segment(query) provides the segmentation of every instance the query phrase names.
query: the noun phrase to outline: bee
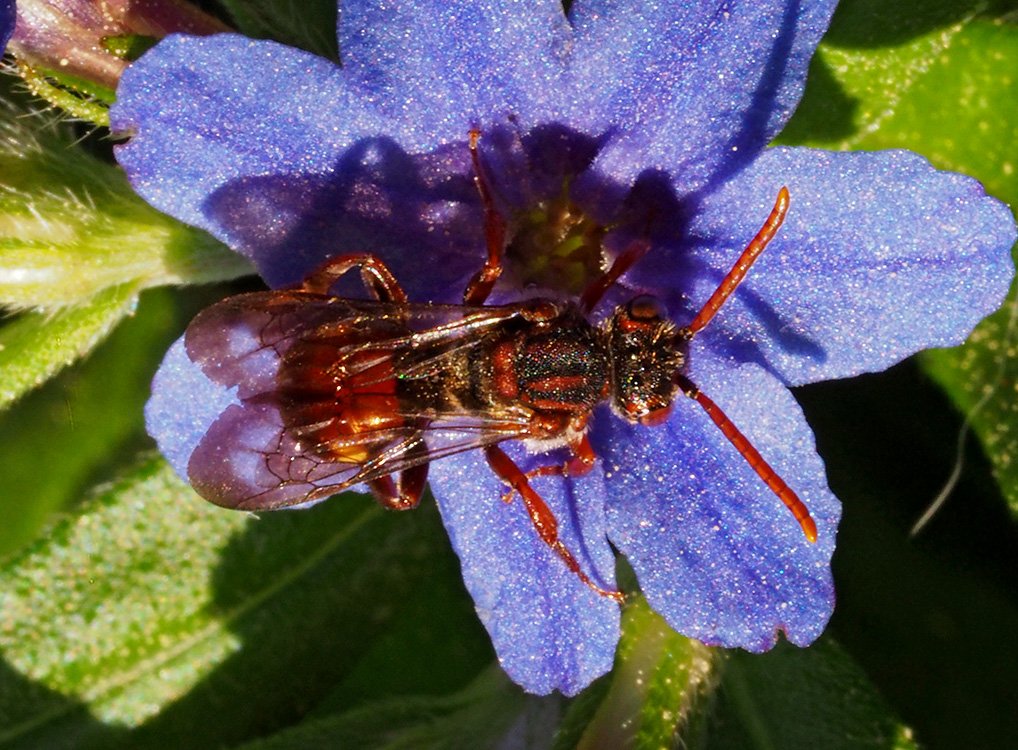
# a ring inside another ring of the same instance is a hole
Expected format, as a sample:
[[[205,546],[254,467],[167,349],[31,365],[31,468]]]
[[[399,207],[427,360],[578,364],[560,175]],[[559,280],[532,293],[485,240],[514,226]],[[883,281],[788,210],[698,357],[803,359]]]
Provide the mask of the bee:
[[[237,390],[235,399],[205,433],[190,457],[187,474],[197,492],[219,506],[254,511],[301,506],[363,483],[385,508],[403,510],[417,507],[426,484],[429,462],[468,450],[482,450],[491,469],[507,486],[505,501],[519,495],[540,538],[590,589],[621,602],[622,593],[603,588],[590,578],[558,536],[556,518],[530,481],[540,475],[582,476],[597,462],[586,432],[595,407],[607,401],[622,419],[651,426],[663,422],[680,393],[695,401],[801,525],[807,539],[816,541],[817,528],[803,503],[717,405],[686,376],[689,343],[719,311],[779,229],[789,209],[789,190],[781,188],[771,214],[696,316],[684,327],[671,322],[659,300],[642,294],[621,305],[599,326],[589,316],[605,293],[650,247],[635,241],[573,302],[540,297],[503,305],[484,305],[501,271],[505,229],[482,178],[474,133],[469,144],[484,205],[488,260],[467,286],[462,304],[412,303],[384,262],[370,254],[343,255],[326,262],[295,288],[244,294],[225,299],[197,315],[184,335],[188,357],[213,381]],[[500,445],[509,440],[523,441],[532,451],[568,447],[569,460],[523,472]],[[349,299],[331,293],[338,279],[358,271],[371,299]]]

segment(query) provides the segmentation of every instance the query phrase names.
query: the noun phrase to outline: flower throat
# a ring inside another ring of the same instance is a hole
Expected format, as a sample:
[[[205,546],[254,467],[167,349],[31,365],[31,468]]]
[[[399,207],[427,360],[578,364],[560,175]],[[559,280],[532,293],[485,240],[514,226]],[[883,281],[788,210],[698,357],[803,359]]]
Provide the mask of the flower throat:
[[[569,198],[569,187],[567,179],[557,197],[539,203],[518,215],[511,224],[512,235],[505,252],[507,262],[521,286],[533,285],[559,290],[571,296],[578,296],[592,279],[601,274],[603,260],[602,243],[607,229],[582,211],[578,205]]]

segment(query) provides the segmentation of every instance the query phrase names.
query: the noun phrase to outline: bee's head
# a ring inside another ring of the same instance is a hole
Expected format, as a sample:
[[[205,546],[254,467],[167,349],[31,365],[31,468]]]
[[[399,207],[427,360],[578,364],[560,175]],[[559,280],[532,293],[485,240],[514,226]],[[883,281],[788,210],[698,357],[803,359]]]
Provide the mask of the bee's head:
[[[668,319],[663,304],[653,296],[641,295],[618,307],[607,325],[608,345],[612,367],[612,399],[614,408],[629,421],[645,424],[658,424],[666,419],[677,391],[675,376],[686,364],[688,338]]]

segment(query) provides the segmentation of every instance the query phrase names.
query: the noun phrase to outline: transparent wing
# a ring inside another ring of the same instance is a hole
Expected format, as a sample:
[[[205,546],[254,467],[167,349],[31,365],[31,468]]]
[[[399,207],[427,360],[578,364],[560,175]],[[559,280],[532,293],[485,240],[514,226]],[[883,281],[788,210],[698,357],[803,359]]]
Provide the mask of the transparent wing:
[[[314,339],[332,346],[329,356],[337,358],[350,357],[364,350],[392,350],[402,347],[444,343],[448,351],[477,342],[483,334],[520,315],[519,306],[466,307],[457,305],[399,304],[332,297],[295,290],[249,293],[228,298],[202,311],[192,322],[184,337],[188,355],[210,379],[228,387],[237,387],[240,398],[275,391],[278,364],[296,342]]]
[[[374,431],[365,431],[336,440],[323,452],[321,445],[309,450],[284,424],[277,406],[269,403],[232,404],[213,424],[192,454],[188,469],[192,484],[203,497],[223,507],[251,510],[264,510],[305,504],[319,500],[360,484],[425,463],[459,453],[527,435],[527,422],[490,421],[473,417],[469,419],[435,419],[425,423]]]
[[[189,460],[189,477],[197,491],[212,502],[231,508],[258,510],[308,504],[356,485],[443,457],[527,435],[531,412],[523,407],[504,408],[491,413],[435,411],[406,405],[397,395],[397,380],[416,377],[434,370],[439,360],[476,344],[520,313],[517,307],[469,307],[445,305],[404,305],[329,297],[298,291],[256,293],[230,298],[199,314],[186,333],[185,343],[189,356],[214,381],[237,390],[237,401],[224,410],[198,443]],[[422,352],[427,355],[394,360],[394,352]]]

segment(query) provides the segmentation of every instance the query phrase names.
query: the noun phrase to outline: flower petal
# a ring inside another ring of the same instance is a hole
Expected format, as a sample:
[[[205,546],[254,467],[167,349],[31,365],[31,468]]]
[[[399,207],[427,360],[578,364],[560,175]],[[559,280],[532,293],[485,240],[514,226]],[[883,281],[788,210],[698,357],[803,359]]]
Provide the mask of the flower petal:
[[[518,495],[507,506],[499,499],[507,490],[487,466],[482,453],[477,451],[434,462],[431,467],[431,486],[454,548],[460,557],[465,582],[505,671],[529,692],[546,694],[556,689],[571,696],[611,668],[620,629],[619,605],[591,591],[539,537]],[[614,559],[605,534],[603,504],[604,488],[600,478],[592,475],[570,482],[554,478],[537,478],[533,484],[557,516],[560,537],[587,573],[608,588],[614,585]],[[505,447],[523,469],[530,468],[548,456],[527,456],[517,444]]]
[[[234,34],[200,37],[170,35],[126,71],[119,86],[117,102],[111,110],[111,127],[115,132],[130,133],[131,140],[117,149],[117,155],[139,192],[157,207],[191,224],[207,226],[201,211],[204,199],[222,185],[241,175],[320,171],[332,167],[339,152],[366,133],[382,132],[382,122],[344,85],[339,67],[314,55],[268,41],[253,41]]]
[[[224,411],[232,405],[238,405],[237,388],[224,386],[209,379],[199,366],[188,357],[182,336],[169,349],[153,380],[152,395],[145,408],[145,419],[148,432],[156,441],[160,450],[181,478],[188,480],[188,465],[191,455],[209,428]]]
[[[512,114],[527,128],[539,121],[537,113],[548,111],[557,99],[565,52],[572,33],[558,0],[531,0],[524,4],[507,0],[424,0],[412,3],[381,3],[371,0],[357,0],[341,3],[339,37],[345,71],[376,106],[394,121],[394,132],[409,130],[420,134],[414,140],[424,143],[439,136],[446,140],[463,138],[469,129]]]
[[[341,69],[327,60],[270,42],[255,42],[231,34],[204,38],[168,37],[125,72],[111,117],[114,130],[132,133],[132,139],[116,151],[136,190],[158,209],[207,230],[255,261],[269,285],[278,286],[297,282],[326,258],[345,252],[367,251],[382,255],[401,279],[413,285],[424,256],[433,267],[428,279],[417,282],[429,299],[458,294],[477,264],[463,248],[483,248],[477,196],[466,143],[468,125],[461,127],[461,142],[447,146],[417,142],[375,112],[355,88],[348,87]],[[385,132],[398,133],[402,144],[387,136]]]
[[[978,321],[1002,304],[1015,270],[1009,251],[1016,238],[1014,221],[1005,205],[987,196],[979,182],[964,176],[935,170],[924,158],[907,151],[836,153],[798,148],[769,150],[748,170],[703,201],[691,223],[682,253],[649,255],[633,273],[637,282],[654,280],[658,289],[669,275],[683,296],[678,321],[688,320],[705,301],[765,219],[782,184],[791,191],[788,217],[745,281],[696,341],[724,355],[761,364],[792,385],[880,370],[921,349],[961,344]]]
[[[14,30],[16,19],[16,11],[15,0],[0,0],[0,54],[4,50]]]
[[[616,128],[616,138],[600,156],[595,168],[623,183],[630,183],[645,169],[669,171],[680,195],[720,182],[749,161],[779,132],[797,104],[804,86],[809,60],[828,25],[836,0],[747,0],[686,3],[666,2],[624,3],[607,0],[576,0],[571,13],[577,37],[573,68],[576,75],[577,120],[598,128],[608,124]]]
[[[805,646],[821,634],[834,606],[830,563],[841,506],[827,487],[823,465],[815,450],[813,436],[800,409],[786,388],[759,368],[749,365],[735,369],[708,356],[698,360],[692,378],[719,404],[808,507],[818,527],[818,542],[808,543],[797,521],[696,404],[680,403],[666,425],[646,429],[614,419],[598,422],[596,440],[608,478],[608,515],[610,540],[629,558],[650,604],[678,631],[712,645],[763,651],[773,646],[781,629],[792,643]]]

